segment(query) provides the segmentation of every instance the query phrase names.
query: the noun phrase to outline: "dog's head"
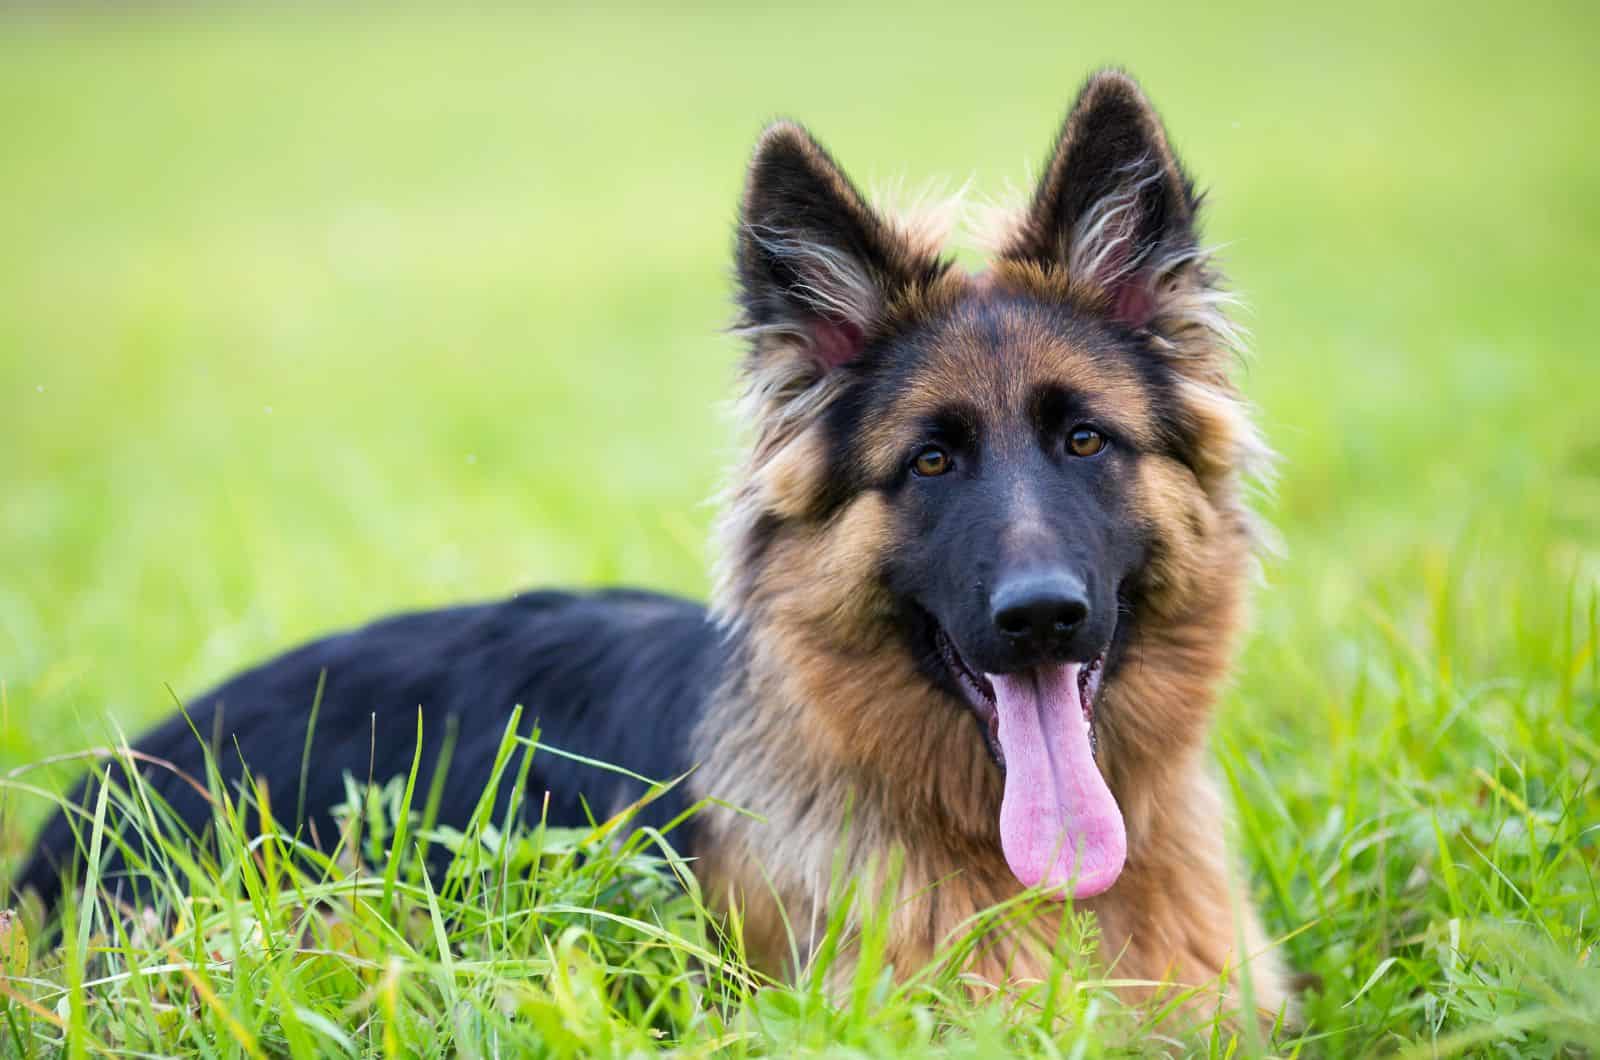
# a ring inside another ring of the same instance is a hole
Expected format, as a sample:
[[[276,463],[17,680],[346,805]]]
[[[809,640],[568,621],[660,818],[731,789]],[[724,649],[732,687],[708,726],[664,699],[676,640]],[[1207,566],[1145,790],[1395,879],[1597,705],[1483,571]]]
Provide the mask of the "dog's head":
[[[732,622],[773,623],[849,657],[899,652],[934,692],[919,710],[967,710],[979,723],[966,728],[1005,773],[998,831],[1007,862],[1020,881],[1093,896],[1114,883],[1127,855],[1125,812],[1107,779],[1130,775],[1139,756],[1177,754],[1199,743],[1215,686],[1228,662],[1253,540],[1239,481],[1263,451],[1228,375],[1235,342],[1195,226],[1198,201],[1145,97],[1127,76],[1107,72],[1090,79],[1070,112],[1031,202],[1002,232],[988,269],[970,276],[943,258],[937,240],[873,209],[814,138],[795,124],[776,124],[764,134],[750,167],[736,252],[743,326],[751,338],[746,407],[755,438],[726,518],[718,608]]]

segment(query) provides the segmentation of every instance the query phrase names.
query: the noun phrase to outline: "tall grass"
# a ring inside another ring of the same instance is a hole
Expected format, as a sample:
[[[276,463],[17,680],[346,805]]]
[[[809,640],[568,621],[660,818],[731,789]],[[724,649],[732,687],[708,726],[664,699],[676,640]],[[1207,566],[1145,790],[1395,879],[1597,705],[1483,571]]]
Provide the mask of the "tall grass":
[[[331,850],[280,821],[247,783],[229,792],[207,753],[209,794],[213,842],[196,840],[165,808],[136,759],[125,750],[99,765],[101,781],[89,806],[70,807],[79,826],[86,881],[49,925],[28,909],[5,925],[15,939],[29,932],[46,945],[6,971],[0,1049],[17,1056],[109,1054],[210,1055],[612,1055],[664,1049],[761,1056],[843,1048],[881,1054],[979,1049],[1100,1051],[1160,1034],[1155,1022],[1190,995],[1176,992],[1164,1009],[1138,1013],[1120,1007],[1095,958],[1094,927],[1088,917],[1066,917],[1056,940],[1056,969],[1048,982],[1017,985],[1001,1003],[964,978],[963,963],[997,925],[1026,923],[1049,901],[1028,895],[975,919],[927,969],[894,969],[885,963],[894,867],[878,886],[840,877],[832,913],[797,983],[771,982],[743,961],[738,919],[709,911],[689,865],[671,845],[671,832],[701,806],[661,829],[632,826],[637,811],[670,787],[661,783],[612,818],[580,828],[553,828],[516,797],[534,755],[550,750],[517,731],[512,715],[478,808],[463,829],[438,827],[416,800],[416,772],[371,786],[350,777]],[[99,869],[113,849],[128,863],[112,878]]]

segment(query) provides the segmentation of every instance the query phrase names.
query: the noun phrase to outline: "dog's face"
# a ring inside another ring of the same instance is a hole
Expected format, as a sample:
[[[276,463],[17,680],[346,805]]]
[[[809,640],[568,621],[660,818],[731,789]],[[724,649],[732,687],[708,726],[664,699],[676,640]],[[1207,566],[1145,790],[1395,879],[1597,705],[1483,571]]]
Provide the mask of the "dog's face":
[[[955,271],[932,244],[874,212],[818,144],[792,124],[769,129],[751,166],[738,251],[742,301],[754,346],[749,366],[757,441],[738,506],[723,609],[773,608],[799,614],[798,597],[842,642],[905,653],[929,682],[973,715],[971,731],[1005,774],[998,828],[1006,859],[1019,880],[1089,897],[1111,887],[1127,858],[1124,815],[1107,782],[1105,731],[1193,727],[1194,704],[1138,704],[1122,720],[1099,711],[1150,637],[1203,624],[1210,606],[1224,657],[1250,532],[1236,486],[1254,437],[1225,375],[1228,334],[1193,226],[1196,202],[1153,112],[1132,82],[1114,73],[1091,80],[1072,111],[1029,209],[1010,229],[989,268],[973,277]]]
[[[867,472],[856,486],[880,491],[904,540],[917,545],[891,554],[884,580],[903,610],[909,645],[935,664],[931,669],[973,702],[994,758],[1006,765],[995,706],[995,679],[1041,678],[1049,669],[1070,669],[1085,717],[1092,716],[1092,694],[1111,659],[1119,625],[1149,553],[1150,535],[1137,492],[1141,454],[1160,444],[1151,427],[1149,388],[1130,367],[1129,353],[1115,334],[1027,296],[970,295],[935,320],[887,343],[882,362],[894,367],[864,387],[858,401],[836,405],[845,424],[835,437],[860,439],[854,455]]]

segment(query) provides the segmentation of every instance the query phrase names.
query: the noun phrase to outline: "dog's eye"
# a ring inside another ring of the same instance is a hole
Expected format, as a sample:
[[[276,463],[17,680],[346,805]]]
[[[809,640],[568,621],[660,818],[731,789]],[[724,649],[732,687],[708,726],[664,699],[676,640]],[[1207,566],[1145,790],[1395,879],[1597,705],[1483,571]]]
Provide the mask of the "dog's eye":
[[[913,469],[917,475],[924,477],[935,477],[943,475],[951,469],[953,462],[944,449],[931,445],[920,449],[913,460]]]
[[[1092,457],[1105,449],[1106,441],[1103,435],[1093,428],[1081,425],[1074,428],[1068,437],[1068,446],[1071,453],[1078,457]]]

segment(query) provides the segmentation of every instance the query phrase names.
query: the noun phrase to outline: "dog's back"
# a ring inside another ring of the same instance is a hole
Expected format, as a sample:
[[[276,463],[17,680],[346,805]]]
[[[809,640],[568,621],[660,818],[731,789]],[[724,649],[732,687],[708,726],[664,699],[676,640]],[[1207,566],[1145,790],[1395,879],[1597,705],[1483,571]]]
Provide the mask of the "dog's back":
[[[345,799],[345,777],[384,779],[408,773],[416,748],[418,710],[423,718],[418,792],[426,792],[446,741],[454,739],[437,818],[441,824],[463,825],[480,799],[514,706],[522,706],[523,734],[537,727],[544,743],[654,779],[669,780],[689,769],[688,737],[716,678],[719,637],[699,604],[644,592],[614,591],[590,594],[539,591],[494,603],[399,615],[309,643],[222,683],[136,742],[147,784],[189,827],[199,830],[212,814],[204,796],[206,743],[210,743],[225,784],[233,789],[247,766],[252,778],[266,789],[275,816],[291,828],[302,801],[307,829],[327,850],[337,838],[329,812]],[[645,792],[643,783],[548,753],[535,755],[523,806],[557,825],[574,825],[607,815]],[[61,874],[71,866],[78,846],[66,814],[58,812],[47,824],[16,889],[34,889],[49,907],[59,898]],[[684,809],[684,796],[675,789],[641,811],[641,823],[663,824]],[[125,860],[113,851],[101,874],[114,891]],[[301,763],[320,682],[322,691],[307,769]],[[70,798],[76,806],[94,806],[87,781]],[[508,780],[498,791],[501,811],[512,790]]]

